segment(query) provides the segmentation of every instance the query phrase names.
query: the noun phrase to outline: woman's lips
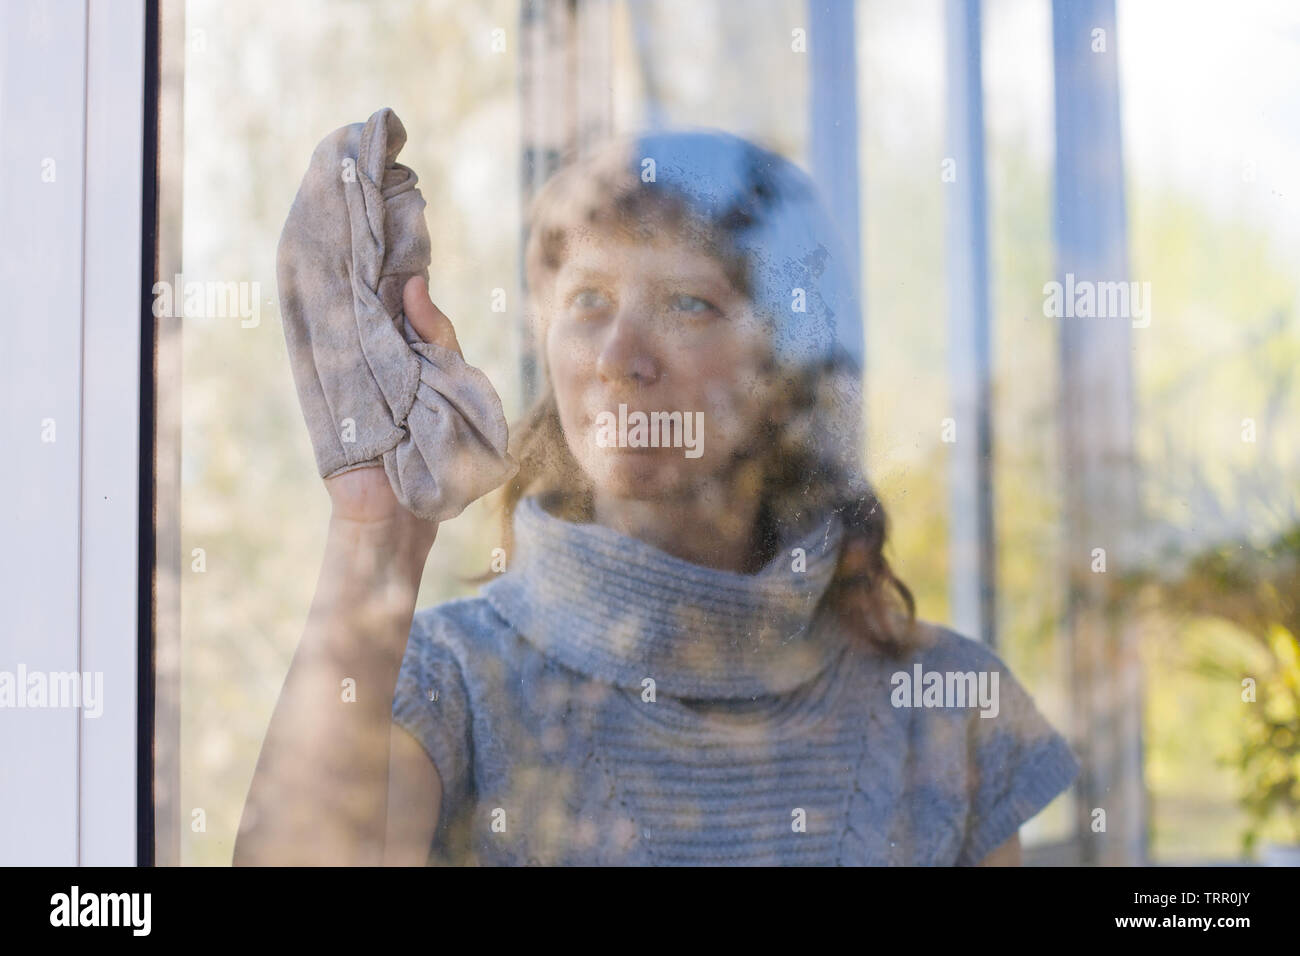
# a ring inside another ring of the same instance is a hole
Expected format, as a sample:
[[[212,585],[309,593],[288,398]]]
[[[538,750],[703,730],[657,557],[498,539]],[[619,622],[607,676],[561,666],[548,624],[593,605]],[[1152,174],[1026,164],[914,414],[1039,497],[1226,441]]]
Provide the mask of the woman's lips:
[[[666,451],[679,451],[681,450],[665,446],[600,445],[597,439],[598,431],[596,424],[596,417],[606,411],[611,411],[618,418],[617,405],[612,409],[601,409],[595,412],[589,412],[584,419],[584,426],[597,450],[604,453],[612,452],[641,455]],[[638,411],[647,416],[652,413],[648,410],[628,408],[626,413],[629,418]]]

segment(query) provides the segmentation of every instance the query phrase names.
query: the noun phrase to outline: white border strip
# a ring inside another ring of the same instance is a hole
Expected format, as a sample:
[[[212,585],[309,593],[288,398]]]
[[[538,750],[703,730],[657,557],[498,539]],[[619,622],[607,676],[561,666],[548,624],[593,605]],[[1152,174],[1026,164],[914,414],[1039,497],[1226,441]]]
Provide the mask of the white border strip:
[[[6,304],[0,322],[0,446],[5,450],[0,485],[0,600],[7,614],[0,637],[0,679],[7,673],[13,701],[0,708],[0,865],[72,865],[79,861],[78,766],[78,710],[53,706],[25,690],[38,688],[48,674],[79,672],[81,396],[86,7],[83,0],[8,0],[0,4],[0,175],[0,284]]]
[[[143,0],[91,0],[88,23],[83,356],[81,670],[103,674],[103,712],[97,719],[82,711],[80,812],[82,865],[134,865],[136,857],[137,612],[140,349],[140,271],[144,104],[145,8]]]

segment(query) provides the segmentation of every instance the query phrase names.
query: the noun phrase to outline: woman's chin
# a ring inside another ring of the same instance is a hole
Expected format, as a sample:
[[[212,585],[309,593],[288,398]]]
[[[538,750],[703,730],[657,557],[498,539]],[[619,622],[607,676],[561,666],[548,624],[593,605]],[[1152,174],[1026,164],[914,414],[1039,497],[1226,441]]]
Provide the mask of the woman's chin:
[[[603,449],[600,459],[592,464],[596,486],[613,497],[650,500],[672,495],[686,485],[688,476],[687,462],[682,459],[678,450],[676,459],[670,458],[658,449],[649,450]]]

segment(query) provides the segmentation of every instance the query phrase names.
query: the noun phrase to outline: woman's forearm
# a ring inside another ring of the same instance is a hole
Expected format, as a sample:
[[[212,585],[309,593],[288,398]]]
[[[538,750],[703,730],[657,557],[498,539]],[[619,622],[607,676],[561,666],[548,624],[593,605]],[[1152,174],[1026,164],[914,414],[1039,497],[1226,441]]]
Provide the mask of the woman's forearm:
[[[252,780],[234,852],[234,864],[379,864],[382,860],[388,785],[389,741],[393,695],[411,627],[426,548],[407,547],[399,525],[331,519],[319,580],[309,617],[273,714]]]

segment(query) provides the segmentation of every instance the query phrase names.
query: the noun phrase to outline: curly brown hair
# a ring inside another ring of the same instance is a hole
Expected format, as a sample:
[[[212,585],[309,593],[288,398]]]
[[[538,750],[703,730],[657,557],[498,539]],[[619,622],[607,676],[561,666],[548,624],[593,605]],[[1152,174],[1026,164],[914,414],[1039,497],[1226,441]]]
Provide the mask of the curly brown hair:
[[[851,630],[885,653],[900,656],[920,643],[913,593],[893,571],[883,553],[888,534],[888,515],[861,471],[845,467],[820,450],[818,414],[831,393],[843,394],[844,377],[860,373],[839,353],[819,365],[794,372],[770,364],[769,372],[782,377],[781,402],[761,421],[760,432],[732,465],[758,485],[760,507],[755,539],[765,564],[786,541],[789,531],[812,517],[839,514],[845,533],[836,572],[821,601]],[[566,246],[576,233],[597,231],[644,239],[668,233],[684,237],[720,263],[739,291],[748,292],[747,264],[730,239],[727,222],[703,222],[669,192],[645,189],[629,160],[629,140],[618,139],[584,159],[567,163],[539,190],[530,207],[525,255],[529,325],[537,342],[544,342],[541,300],[564,260]],[[543,374],[540,393],[533,405],[510,429],[510,452],[520,466],[516,476],[501,489],[502,539],[509,550],[516,506],[528,495],[546,495],[549,510],[563,519],[583,523],[594,520],[593,489],[566,440],[549,374]],[[546,350],[538,349],[544,371]],[[489,572],[474,580],[483,581],[495,576]]]

